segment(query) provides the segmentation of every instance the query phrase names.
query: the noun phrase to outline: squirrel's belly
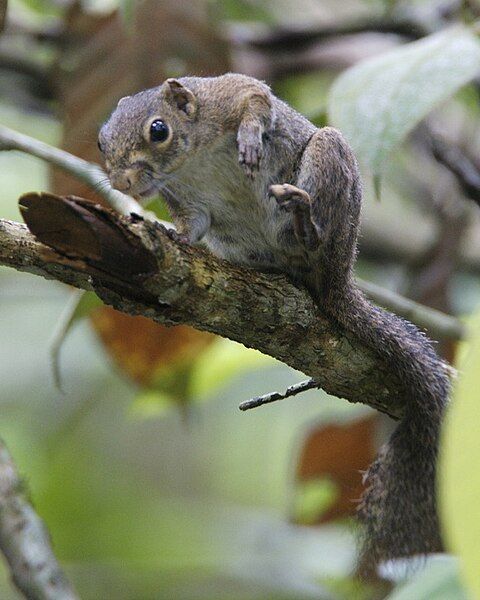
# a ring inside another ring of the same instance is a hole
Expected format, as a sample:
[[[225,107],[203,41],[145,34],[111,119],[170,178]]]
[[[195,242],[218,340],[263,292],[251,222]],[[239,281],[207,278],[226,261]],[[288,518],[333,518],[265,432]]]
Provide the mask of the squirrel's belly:
[[[266,272],[283,273],[297,280],[301,280],[303,275],[311,271],[312,267],[307,261],[303,253],[299,251],[294,252],[276,248],[269,245],[249,245],[243,240],[239,240],[228,234],[219,235],[208,233],[203,240],[208,249],[216,256],[234,264]]]
[[[172,191],[177,198],[184,214],[194,213],[200,209],[210,216],[210,226],[202,241],[213,254],[232,263],[261,270],[284,272],[305,268],[306,264],[303,250],[299,245],[294,234],[292,215],[281,211],[274,199],[268,196],[269,185],[277,183],[290,175],[286,172],[280,174],[261,169],[252,180],[246,176],[243,168],[239,165],[236,144],[230,136],[225,136],[220,151],[205,152],[194,156],[186,168],[182,167],[176,178],[182,184],[171,183]],[[195,194],[185,194],[186,184]],[[268,155],[263,158],[268,165]]]
[[[242,219],[236,211],[235,216],[229,214],[228,205],[224,205],[223,210],[213,211],[211,227],[203,240],[208,249],[215,255],[237,265],[246,266],[264,271],[290,273],[307,268],[306,258],[295,237],[291,215],[284,213],[277,214],[278,208],[272,201],[271,205],[264,204],[260,211],[258,199],[253,206],[248,207],[248,201],[244,202]],[[265,199],[265,204],[270,201]]]

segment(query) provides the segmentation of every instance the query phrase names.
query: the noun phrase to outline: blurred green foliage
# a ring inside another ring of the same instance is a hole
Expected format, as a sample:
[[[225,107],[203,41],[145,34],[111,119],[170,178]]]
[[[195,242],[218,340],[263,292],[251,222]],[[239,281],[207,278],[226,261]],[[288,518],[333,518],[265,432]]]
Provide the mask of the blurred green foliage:
[[[253,0],[211,0],[212,14],[216,12],[216,17],[235,22],[244,22],[274,24],[274,17],[272,11],[268,10],[267,2],[260,2]],[[217,11],[221,11],[219,16]]]
[[[334,482],[326,478],[316,478],[303,483],[298,486],[294,510],[295,522],[303,524],[312,524],[316,523],[321,515],[334,503],[337,496],[337,489]]]

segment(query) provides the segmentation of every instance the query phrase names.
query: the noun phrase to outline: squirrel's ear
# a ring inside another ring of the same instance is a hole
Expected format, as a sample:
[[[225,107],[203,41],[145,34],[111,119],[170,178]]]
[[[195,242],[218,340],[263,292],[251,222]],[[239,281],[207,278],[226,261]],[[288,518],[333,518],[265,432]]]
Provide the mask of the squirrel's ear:
[[[130,98],[132,96],[125,96],[121,98],[120,98],[117,104],[117,107],[126,100]]]
[[[185,87],[176,79],[171,78],[166,80],[167,88],[167,97],[175,104],[177,108],[181,110],[190,117],[194,115],[196,111],[197,104],[195,96],[189,89]]]

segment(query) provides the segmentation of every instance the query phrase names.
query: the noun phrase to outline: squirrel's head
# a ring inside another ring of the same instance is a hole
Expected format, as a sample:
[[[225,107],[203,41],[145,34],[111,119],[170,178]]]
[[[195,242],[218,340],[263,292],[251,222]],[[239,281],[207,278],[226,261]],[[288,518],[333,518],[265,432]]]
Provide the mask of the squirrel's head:
[[[170,78],[159,87],[147,90],[121,99],[110,117],[100,130],[98,141],[99,150],[104,154],[106,170],[113,187],[138,199],[146,199],[157,194],[171,173],[175,171],[184,163],[193,147],[193,125],[196,119],[197,103],[194,94],[177,80]]]

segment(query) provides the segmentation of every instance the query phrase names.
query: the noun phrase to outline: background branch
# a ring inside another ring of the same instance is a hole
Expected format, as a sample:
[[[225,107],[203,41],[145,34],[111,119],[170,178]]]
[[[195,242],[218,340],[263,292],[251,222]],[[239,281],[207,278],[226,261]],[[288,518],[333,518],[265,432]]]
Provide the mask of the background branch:
[[[10,71],[17,74],[21,74],[27,77],[37,85],[37,94],[45,98],[52,99],[54,95],[53,85],[50,76],[50,70],[34,57],[28,55],[27,51],[20,53],[17,51],[12,51],[5,47],[0,47],[0,69],[3,71]]]
[[[227,40],[234,44],[248,45],[254,48],[272,51],[285,51],[289,50],[295,52],[304,47],[313,43],[324,41],[333,37],[372,32],[401,35],[409,40],[416,40],[432,32],[424,23],[410,19],[366,18],[344,23],[339,23],[332,25],[323,25],[319,27],[310,27],[302,26],[286,28],[288,27],[271,29],[263,26],[257,27],[241,25],[232,26],[228,31]]]
[[[9,564],[15,586],[30,600],[74,600],[78,597],[70,585],[53,553],[49,536],[45,526],[26,498],[24,487],[12,458],[4,443],[0,439],[0,547]]]
[[[431,336],[440,339],[446,339],[459,340],[465,337],[466,330],[464,324],[456,318],[438,310],[428,307],[375,284],[364,280],[357,280],[358,285],[371,300],[387,309],[396,313],[418,325],[419,327],[427,330]]]

